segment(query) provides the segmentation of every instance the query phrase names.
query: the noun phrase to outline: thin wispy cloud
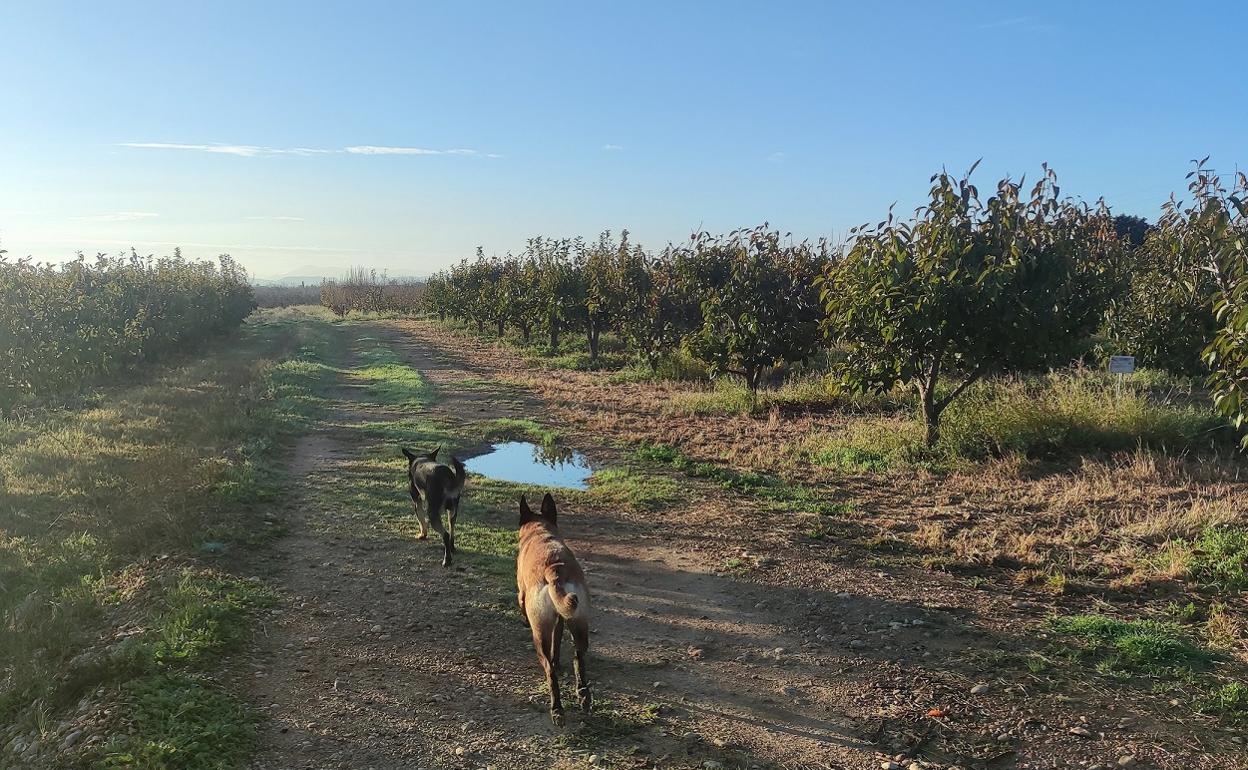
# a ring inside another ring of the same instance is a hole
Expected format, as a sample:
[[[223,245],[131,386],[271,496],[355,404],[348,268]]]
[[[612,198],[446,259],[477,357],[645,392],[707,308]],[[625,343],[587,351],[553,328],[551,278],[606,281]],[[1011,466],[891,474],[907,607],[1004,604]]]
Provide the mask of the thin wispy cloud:
[[[606,144],[602,146],[602,150],[607,151],[621,151],[625,149],[622,145],[614,144]]]
[[[303,217],[291,216],[247,216],[246,219],[253,221],[271,221],[294,222],[301,222],[305,221]]]
[[[98,244],[122,246],[163,247],[201,248],[220,250],[224,252],[250,250],[289,252],[301,252],[364,253],[364,250],[352,248],[339,248],[303,245],[198,242],[188,241],[144,241],[137,243],[133,241],[117,240],[79,239]]]
[[[72,217],[70,218],[77,221],[100,222],[131,222],[158,217],[158,213],[148,212],[123,211],[104,214],[86,216]]]
[[[449,155],[495,158],[502,157],[492,153],[483,153],[474,149],[458,148],[442,150],[426,148],[402,146],[382,146],[364,145],[346,147],[344,151],[349,154],[370,155],[415,155],[426,156]]]
[[[338,149],[296,147],[292,148],[278,148],[254,145],[226,144],[202,144],[159,142],[123,142],[116,146],[137,149],[174,150],[200,152],[248,157],[281,156],[285,155],[304,156],[331,154],[381,155],[464,156],[491,158],[499,158],[501,155],[465,148],[441,149],[401,146],[356,145]]]
[[[767,155],[767,160],[774,163],[779,163],[785,161],[788,157],[788,153],[781,151],[777,151]]]

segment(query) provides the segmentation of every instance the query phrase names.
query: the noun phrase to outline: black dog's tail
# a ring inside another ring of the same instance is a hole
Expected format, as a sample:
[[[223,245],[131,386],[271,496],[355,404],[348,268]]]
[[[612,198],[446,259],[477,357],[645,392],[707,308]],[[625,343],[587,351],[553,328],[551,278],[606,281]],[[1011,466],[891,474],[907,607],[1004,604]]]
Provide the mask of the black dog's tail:
[[[466,480],[466,469],[463,463],[456,457],[452,455],[451,460],[451,465],[453,469],[457,487],[462,488]]]

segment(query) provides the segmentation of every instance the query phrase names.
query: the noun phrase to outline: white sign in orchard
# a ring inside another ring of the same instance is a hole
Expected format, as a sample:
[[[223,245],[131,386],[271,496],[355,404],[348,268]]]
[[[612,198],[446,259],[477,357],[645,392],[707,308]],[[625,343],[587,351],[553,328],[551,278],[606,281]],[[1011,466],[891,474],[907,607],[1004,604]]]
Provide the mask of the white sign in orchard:
[[[1129,374],[1135,372],[1135,360],[1134,356],[1124,356],[1116,355],[1109,358],[1109,372],[1116,374]]]

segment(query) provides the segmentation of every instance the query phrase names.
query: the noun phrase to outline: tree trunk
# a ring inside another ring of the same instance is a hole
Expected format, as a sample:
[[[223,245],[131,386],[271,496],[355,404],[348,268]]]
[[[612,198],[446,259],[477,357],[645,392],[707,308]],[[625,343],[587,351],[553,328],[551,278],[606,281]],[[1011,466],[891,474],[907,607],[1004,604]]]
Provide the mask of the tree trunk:
[[[939,441],[939,423],[944,404],[936,402],[935,393],[935,382],[927,383],[922,383],[918,385],[925,430],[925,445],[931,448]]]
[[[499,338],[505,337],[505,321],[499,320],[497,323],[497,334]]]
[[[588,325],[587,334],[588,343],[591,361],[597,361],[599,349],[599,330],[596,324],[591,321]]]
[[[550,347],[552,351],[558,350],[560,329],[557,323],[552,323],[550,330]]]
[[[521,331],[523,340],[526,344],[530,342],[531,332],[531,326],[528,324],[521,324]]]
[[[480,334],[484,332],[484,322],[480,319],[476,319],[477,332]]]

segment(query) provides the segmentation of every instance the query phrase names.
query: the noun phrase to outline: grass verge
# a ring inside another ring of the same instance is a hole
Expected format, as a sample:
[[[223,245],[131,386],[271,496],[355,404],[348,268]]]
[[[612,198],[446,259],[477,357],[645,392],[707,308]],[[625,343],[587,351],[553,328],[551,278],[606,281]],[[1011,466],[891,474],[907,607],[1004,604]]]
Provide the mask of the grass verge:
[[[305,314],[263,314],[201,358],[176,367],[151,370],[143,381],[101,387],[81,408],[43,411],[0,423],[0,589],[0,748],[0,764],[28,767],[206,767],[248,749],[252,717],[211,675],[220,660],[245,642],[253,612],[269,601],[260,586],[205,567],[208,556],[262,541],[280,531],[280,522],[259,517],[253,504],[272,499],[281,485],[280,442],[319,408],[323,393],[320,358],[332,343],[328,324]],[[160,703],[182,703],[189,716],[171,725],[168,711],[160,718]]]

